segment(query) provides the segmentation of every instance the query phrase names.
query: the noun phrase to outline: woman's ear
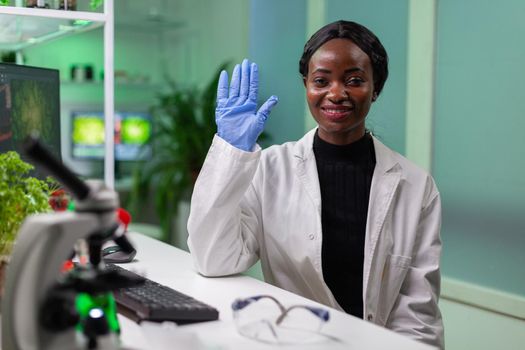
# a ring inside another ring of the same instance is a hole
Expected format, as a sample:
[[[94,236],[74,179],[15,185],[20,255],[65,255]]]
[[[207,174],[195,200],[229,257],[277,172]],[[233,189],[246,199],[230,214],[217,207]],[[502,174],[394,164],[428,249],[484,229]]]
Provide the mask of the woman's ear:
[[[372,102],[375,102],[377,99],[378,95],[376,91],[374,91],[373,94],[372,98]]]
[[[307,80],[306,76],[303,76],[302,78],[305,89],[306,88],[306,84]]]

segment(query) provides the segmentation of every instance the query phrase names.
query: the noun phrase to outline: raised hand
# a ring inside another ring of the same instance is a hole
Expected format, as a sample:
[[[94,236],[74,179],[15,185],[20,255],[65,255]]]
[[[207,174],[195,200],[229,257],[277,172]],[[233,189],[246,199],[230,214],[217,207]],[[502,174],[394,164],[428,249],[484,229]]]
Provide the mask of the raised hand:
[[[241,65],[237,64],[234,68],[232,75],[230,86],[228,86],[228,72],[222,71],[220,75],[217,94],[216,121],[219,136],[235,147],[248,152],[252,151],[259,136],[262,132],[266,121],[272,108],[278,101],[277,96],[271,96],[257,111],[258,77],[258,66],[254,63],[250,63],[246,58]]]

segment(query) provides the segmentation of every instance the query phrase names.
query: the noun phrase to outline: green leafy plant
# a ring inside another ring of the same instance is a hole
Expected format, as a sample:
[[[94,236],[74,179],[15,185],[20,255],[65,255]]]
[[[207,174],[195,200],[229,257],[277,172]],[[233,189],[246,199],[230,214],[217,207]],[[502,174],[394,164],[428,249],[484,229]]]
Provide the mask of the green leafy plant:
[[[30,176],[30,172],[33,168],[33,166],[23,161],[16,152],[10,151],[0,155],[0,257],[7,257],[11,254],[11,250],[18,231],[22,223],[27,216],[32,214],[50,211],[51,208],[48,202],[50,192],[55,183],[50,179],[46,182]]]
[[[207,154],[216,130],[215,115],[216,93],[219,76],[221,71],[228,68],[229,63],[223,63],[215,72],[212,79],[202,89],[182,86],[173,81],[169,82],[169,92],[158,95],[158,104],[152,107],[153,125],[153,131],[150,143],[153,149],[153,156],[152,160],[141,165],[134,171],[132,189],[129,203],[132,212],[136,215],[142,211],[142,206],[151,191],[153,194],[155,211],[161,225],[163,233],[163,240],[167,241],[170,237],[170,232],[180,201],[190,198],[193,186]],[[268,135],[263,132],[259,137],[260,142],[268,139]]]

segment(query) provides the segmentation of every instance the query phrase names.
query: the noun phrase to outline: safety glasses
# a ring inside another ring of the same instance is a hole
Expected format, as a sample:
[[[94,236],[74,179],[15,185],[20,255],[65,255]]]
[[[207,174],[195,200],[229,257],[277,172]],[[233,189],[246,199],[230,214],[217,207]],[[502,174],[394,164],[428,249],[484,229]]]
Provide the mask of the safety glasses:
[[[328,310],[322,308],[303,305],[295,305],[288,307],[284,307],[278,300],[271,296],[267,295],[260,295],[242,299],[236,299],[232,304],[233,315],[236,326],[240,334],[246,337],[267,343],[282,344],[298,344],[318,342],[326,339],[326,337],[320,333],[321,328],[329,319],[329,314]]]

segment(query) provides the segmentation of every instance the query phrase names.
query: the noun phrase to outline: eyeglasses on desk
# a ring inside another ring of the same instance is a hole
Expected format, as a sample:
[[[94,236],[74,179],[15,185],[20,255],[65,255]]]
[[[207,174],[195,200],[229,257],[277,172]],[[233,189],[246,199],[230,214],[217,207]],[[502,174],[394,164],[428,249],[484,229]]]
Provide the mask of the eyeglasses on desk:
[[[329,339],[320,333],[322,327],[329,319],[329,311],[322,308],[303,305],[295,305],[287,307],[283,306],[277,299],[269,295],[260,295],[242,299],[236,299],[232,304],[233,316],[238,332],[242,335],[262,342],[278,344],[298,344],[318,342]]]

